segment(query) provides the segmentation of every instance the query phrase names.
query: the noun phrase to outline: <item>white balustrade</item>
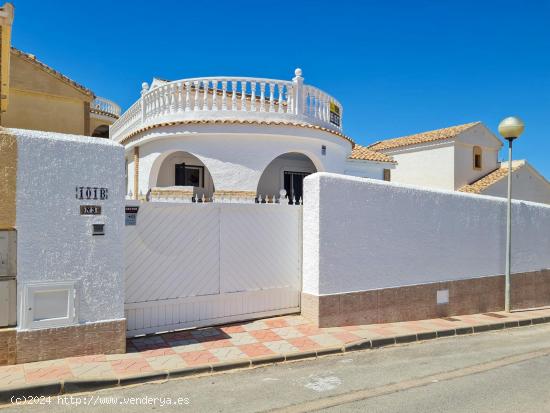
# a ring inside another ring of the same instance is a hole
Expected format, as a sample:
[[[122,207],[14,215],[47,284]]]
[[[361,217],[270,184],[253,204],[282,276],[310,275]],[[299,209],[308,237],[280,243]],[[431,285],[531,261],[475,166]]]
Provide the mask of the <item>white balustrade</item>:
[[[100,97],[96,97],[90,104],[90,109],[95,110],[119,117],[121,113],[121,109],[119,105],[110,100]]]
[[[295,78],[291,81],[255,78],[218,77],[198,78],[179,80],[151,88],[145,83],[142,87],[142,96],[111,127],[111,138],[120,141],[140,128],[165,121],[206,120],[226,119],[237,120],[260,120],[295,121],[313,124],[337,131],[341,131],[342,106],[334,98],[317,88],[303,84],[302,72],[297,69]],[[120,108],[112,102],[107,102],[104,106],[120,113]]]

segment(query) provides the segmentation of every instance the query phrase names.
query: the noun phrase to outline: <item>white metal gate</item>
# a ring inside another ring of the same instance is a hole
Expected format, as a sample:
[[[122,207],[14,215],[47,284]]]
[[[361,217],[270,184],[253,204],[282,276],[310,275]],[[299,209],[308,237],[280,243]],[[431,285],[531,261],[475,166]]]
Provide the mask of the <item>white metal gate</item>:
[[[125,275],[126,287],[125,310],[129,336],[237,321],[253,318],[297,312],[300,306],[302,237],[301,232],[301,207],[281,204],[177,203],[140,203],[136,226],[126,226],[125,257]]]

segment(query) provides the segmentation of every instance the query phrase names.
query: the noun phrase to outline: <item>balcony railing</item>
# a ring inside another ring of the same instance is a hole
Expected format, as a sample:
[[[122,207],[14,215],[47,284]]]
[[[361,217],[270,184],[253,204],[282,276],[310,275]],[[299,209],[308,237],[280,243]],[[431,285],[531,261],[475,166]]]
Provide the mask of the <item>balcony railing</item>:
[[[110,100],[101,97],[97,97],[90,103],[90,110],[97,113],[102,114],[113,117],[119,118],[121,113],[121,109],[119,105]]]
[[[193,120],[223,120],[292,121],[309,123],[337,131],[341,131],[342,107],[338,101],[324,92],[312,86],[304,85],[300,69],[296,69],[295,76],[292,81],[257,78],[225,77],[211,77],[184,79],[170,82],[151,88],[145,82],[142,86],[142,96],[110,127],[110,138],[116,141],[120,141],[141,128],[163,122]]]

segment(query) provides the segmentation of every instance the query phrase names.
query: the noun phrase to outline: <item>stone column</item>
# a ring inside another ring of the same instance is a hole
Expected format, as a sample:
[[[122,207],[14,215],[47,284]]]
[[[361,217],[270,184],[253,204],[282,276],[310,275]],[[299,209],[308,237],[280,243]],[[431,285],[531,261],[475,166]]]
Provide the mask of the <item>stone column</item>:
[[[139,146],[135,146],[134,149],[134,182],[133,189],[134,199],[139,199]]]

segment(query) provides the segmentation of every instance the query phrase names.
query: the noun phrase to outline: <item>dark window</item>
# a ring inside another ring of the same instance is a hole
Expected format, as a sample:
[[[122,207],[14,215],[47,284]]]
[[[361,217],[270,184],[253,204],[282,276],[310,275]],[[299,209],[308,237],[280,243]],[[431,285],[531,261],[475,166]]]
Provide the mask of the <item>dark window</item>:
[[[175,165],[175,186],[185,186],[204,187],[204,168],[201,166],[192,166],[183,163]]]
[[[473,165],[474,169],[482,169],[482,151],[481,147],[478,146],[474,146],[473,151]]]
[[[300,172],[284,171],[284,188],[286,191],[289,204],[294,204],[296,200],[302,199],[303,195],[303,179],[311,173]]]

